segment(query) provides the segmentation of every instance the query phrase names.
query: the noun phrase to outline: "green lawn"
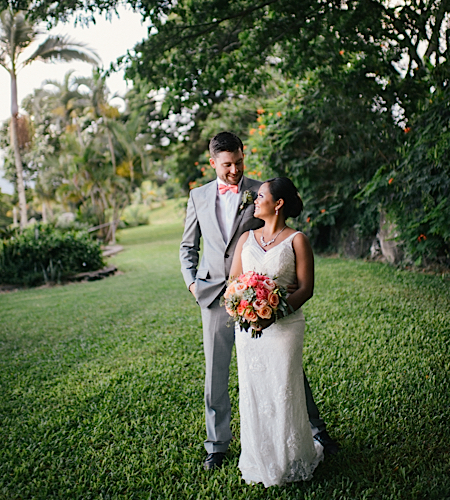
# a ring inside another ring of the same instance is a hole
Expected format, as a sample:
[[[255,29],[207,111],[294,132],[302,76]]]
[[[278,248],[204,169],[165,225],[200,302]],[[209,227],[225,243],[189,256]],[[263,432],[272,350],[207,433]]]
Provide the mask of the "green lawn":
[[[182,231],[182,214],[169,209],[156,211],[151,226],[122,230],[119,239],[125,250],[111,259],[123,273],[105,280],[0,294],[0,498],[10,499],[322,499],[450,499],[450,281],[437,277],[398,271],[385,265],[335,259],[316,259],[316,296],[303,308],[307,319],[305,366],[317,402],[333,436],[342,443],[342,452],[319,466],[312,482],[268,489],[242,484],[238,471],[239,439],[238,392],[235,359],[229,388],[234,406],[233,431],[235,435],[225,468],[210,474],[202,470],[204,430],[203,419],[203,359],[200,311],[182,283],[178,260],[178,247]]]

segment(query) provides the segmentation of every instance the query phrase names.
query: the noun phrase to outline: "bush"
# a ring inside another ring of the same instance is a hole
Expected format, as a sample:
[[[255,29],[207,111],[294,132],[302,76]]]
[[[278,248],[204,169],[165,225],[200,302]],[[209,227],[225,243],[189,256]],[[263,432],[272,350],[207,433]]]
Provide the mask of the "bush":
[[[58,282],[80,272],[97,270],[103,266],[102,252],[99,244],[91,239],[86,231],[77,231],[73,230],[64,232],[49,225],[38,225],[28,228],[22,233],[2,242],[0,246],[0,283],[9,284],[16,284],[34,286],[49,282]]]

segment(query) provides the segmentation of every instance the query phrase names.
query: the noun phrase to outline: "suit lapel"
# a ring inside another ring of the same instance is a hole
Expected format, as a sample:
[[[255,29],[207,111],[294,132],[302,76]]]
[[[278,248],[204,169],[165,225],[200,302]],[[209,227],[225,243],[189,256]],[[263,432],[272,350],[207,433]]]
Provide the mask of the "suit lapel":
[[[245,208],[241,210],[240,211],[238,207],[237,211],[232,228],[228,241],[227,246],[228,247],[234,236],[242,220],[245,210]],[[243,179],[241,193],[240,191],[241,197],[245,190],[249,189],[248,184],[249,186],[248,180],[245,176]],[[242,206],[240,202],[239,207]]]

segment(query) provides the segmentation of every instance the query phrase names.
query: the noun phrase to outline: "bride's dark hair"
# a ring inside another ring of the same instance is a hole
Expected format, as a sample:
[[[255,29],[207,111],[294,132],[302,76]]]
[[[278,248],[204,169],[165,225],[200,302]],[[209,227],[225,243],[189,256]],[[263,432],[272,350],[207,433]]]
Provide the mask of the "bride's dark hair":
[[[285,200],[283,205],[285,218],[292,217],[294,218],[299,216],[303,209],[303,203],[297,189],[290,179],[283,177],[271,178],[265,182],[269,184],[269,190],[275,202],[281,199]]]

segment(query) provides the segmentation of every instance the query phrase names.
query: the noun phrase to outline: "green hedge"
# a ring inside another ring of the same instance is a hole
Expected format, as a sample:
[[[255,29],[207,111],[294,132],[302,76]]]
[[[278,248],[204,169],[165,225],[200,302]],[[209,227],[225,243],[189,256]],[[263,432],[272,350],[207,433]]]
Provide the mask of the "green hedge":
[[[80,272],[96,270],[104,266],[100,245],[96,241],[92,240],[86,231],[79,231],[73,230],[65,232],[57,229],[50,225],[37,225],[32,228],[28,228],[22,233],[0,243],[0,283],[34,286],[49,282],[58,282]]]

